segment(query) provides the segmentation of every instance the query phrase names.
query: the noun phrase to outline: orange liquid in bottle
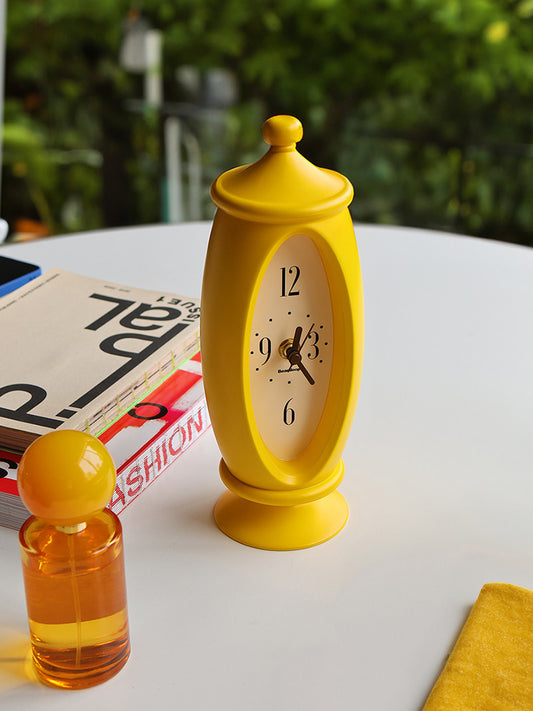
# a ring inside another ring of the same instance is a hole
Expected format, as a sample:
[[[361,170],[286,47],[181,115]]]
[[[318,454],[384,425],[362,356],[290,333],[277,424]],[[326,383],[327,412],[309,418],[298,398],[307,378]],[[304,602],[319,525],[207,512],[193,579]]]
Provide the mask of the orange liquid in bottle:
[[[19,536],[21,551],[34,665],[38,676],[47,684],[61,688],[78,689],[98,684],[115,675],[125,665],[130,652],[122,537],[122,530],[118,518],[108,508],[88,518],[84,524],[68,527],[56,527],[34,516],[30,517],[21,528]]]

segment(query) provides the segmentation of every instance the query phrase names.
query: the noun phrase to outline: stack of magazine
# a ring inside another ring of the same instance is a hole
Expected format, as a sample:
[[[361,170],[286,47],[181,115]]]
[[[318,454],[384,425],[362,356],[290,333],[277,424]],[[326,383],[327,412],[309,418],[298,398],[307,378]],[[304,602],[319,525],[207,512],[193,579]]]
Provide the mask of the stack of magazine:
[[[0,299],[0,329],[3,345],[0,355],[0,525],[18,528],[28,515],[16,489],[16,471],[21,454],[32,441],[42,434],[61,429],[77,429],[98,436],[112,454],[117,468],[117,485],[109,506],[119,514],[209,426],[202,381],[199,351],[199,300],[166,293],[127,287],[54,269]]]

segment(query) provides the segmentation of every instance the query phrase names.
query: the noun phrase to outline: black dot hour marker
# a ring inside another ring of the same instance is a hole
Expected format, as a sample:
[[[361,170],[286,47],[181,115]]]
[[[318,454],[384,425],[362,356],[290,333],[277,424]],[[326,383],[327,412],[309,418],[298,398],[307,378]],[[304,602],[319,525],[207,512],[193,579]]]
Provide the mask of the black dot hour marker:
[[[323,325],[322,326],[321,324],[320,329],[323,329]]]
[[[272,318],[269,318],[269,322],[272,322]]]
[[[256,368],[256,371],[259,371],[259,368]]]
[[[271,378],[270,377],[269,382],[273,382],[273,379]]]
[[[259,333],[255,333],[255,336],[258,337],[259,335]]]

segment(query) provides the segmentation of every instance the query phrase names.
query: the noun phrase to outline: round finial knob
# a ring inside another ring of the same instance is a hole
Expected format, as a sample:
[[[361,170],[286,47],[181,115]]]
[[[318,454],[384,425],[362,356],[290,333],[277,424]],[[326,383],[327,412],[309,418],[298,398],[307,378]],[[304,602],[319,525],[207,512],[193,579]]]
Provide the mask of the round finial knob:
[[[62,430],[41,436],[30,445],[23,455],[18,470],[18,487],[21,498],[28,509],[36,516],[56,526],[73,526],[83,523],[91,515],[101,510],[108,504],[114,490],[116,475],[114,464],[110,454],[99,440],[92,436],[79,431],[69,430]]]
[[[265,142],[274,147],[281,147],[294,148],[295,144],[301,140],[303,136],[303,128],[301,123],[297,118],[287,115],[279,115],[270,118],[264,122],[262,133]]]

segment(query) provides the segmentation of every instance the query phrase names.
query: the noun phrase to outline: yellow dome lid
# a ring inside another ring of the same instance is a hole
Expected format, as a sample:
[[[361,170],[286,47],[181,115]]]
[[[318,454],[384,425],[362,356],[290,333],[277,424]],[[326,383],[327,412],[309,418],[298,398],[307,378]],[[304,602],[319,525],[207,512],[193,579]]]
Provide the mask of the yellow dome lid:
[[[211,197],[219,208],[241,219],[274,223],[297,222],[323,219],[343,209],[350,203],[353,196],[353,187],[345,177],[334,171],[316,167],[296,150],[296,144],[303,137],[303,128],[299,120],[291,116],[279,115],[268,119],[263,126],[263,138],[270,146],[269,151],[255,163],[235,168],[224,173],[211,186]]]

